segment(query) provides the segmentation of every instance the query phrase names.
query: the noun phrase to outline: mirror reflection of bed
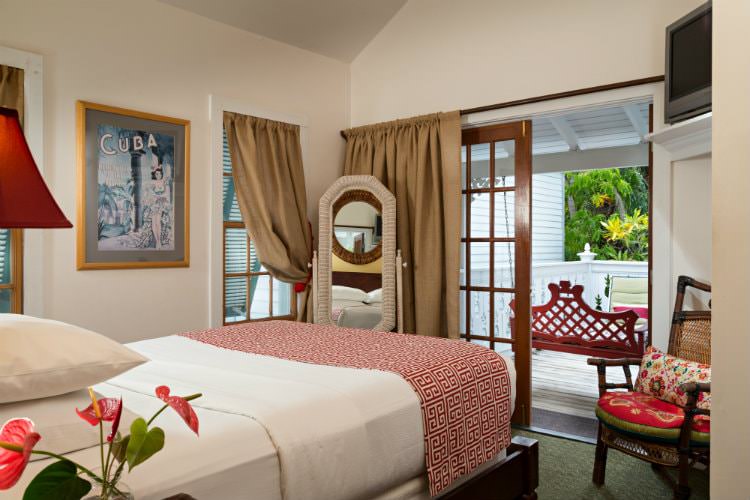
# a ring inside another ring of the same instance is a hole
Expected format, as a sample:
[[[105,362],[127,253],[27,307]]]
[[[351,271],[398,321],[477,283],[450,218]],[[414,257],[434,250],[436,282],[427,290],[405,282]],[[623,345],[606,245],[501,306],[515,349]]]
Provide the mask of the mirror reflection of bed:
[[[363,190],[350,190],[340,197],[334,205],[332,266],[331,285],[331,320],[339,326],[368,329],[374,328],[382,321],[382,216],[380,203],[371,193]]]
[[[382,280],[380,272],[368,272],[336,271],[337,268],[347,268],[347,263],[333,256],[332,284],[331,294],[332,302],[331,310],[333,322],[339,326],[368,329],[374,328],[382,319]],[[374,269],[379,268],[380,261],[376,261],[373,266],[358,266]]]

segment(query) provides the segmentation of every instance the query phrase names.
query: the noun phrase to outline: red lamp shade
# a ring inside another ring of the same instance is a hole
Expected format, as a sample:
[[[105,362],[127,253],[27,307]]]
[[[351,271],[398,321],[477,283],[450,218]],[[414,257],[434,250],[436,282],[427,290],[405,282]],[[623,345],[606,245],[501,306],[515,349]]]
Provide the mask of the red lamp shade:
[[[18,118],[17,110],[0,107],[0,228],[69,228],[73,226],[63,213],[52,196],[37,167],[24,137]]]

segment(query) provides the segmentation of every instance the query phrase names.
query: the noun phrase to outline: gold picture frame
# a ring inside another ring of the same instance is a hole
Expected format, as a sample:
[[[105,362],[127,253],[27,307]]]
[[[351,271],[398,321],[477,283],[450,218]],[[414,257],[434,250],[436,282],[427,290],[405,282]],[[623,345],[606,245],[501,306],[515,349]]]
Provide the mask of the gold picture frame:
[[[190,121],[182,119],[78,100],[76,104],[78,184],[77,215],[77,270],[88,270],[179,267],[189,267],[190,149]]]

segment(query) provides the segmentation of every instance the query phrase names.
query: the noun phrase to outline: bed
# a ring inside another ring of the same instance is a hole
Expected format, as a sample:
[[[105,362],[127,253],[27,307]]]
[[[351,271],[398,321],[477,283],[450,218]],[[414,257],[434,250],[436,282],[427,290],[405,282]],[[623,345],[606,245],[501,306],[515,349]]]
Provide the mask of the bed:
[[[201,423],[201,436],[197,440],[176,416],[166,412],[160,424],[168,435],[165,450],[124,479],[138,499],[159,499],[182,491],[196,498],[309,499],[367,498],[380,499],[426,499],[431,497],[425,472],[425,432],[420,398],[405,378],[388,371],[319,364],[227,348],[223,341],[238,332],[227,327],[209,332],[153,339],[129,344],[132,349],[148,357],[151,361],[95,387],[98,392],[111,397],[122,396],[130,412],[147,416],[162,405],[153,395],[155,385],[168,384],[176,395],[200,391],[205,395],[193,403]],[[440,498],[533,498],[536,485],[536,443],[519,438],[474,471],[458,479],[440,493]],[[75,452],[71,457],[84,463],[97,463],[97,450],[93,448]],[[21,481],[29,481],[46,462],[33,462]],[[512,362],[507,362],[511,400],[516,392]],[[299,324],[276,322],[261,327],[273,330]],[[10,490],[11,498],[20,498],[23,486]],[[366,335],[402,335],[367,331]]]
[[[332,272],[333,284],[331,288],[331,313],[333,322],[338,326],[345,327],[368,329],[374,329],[382,320],[382,298],[381,275],[377,274],[350,272]],[[375,295],[381,298],[374,300],[369,300]]]

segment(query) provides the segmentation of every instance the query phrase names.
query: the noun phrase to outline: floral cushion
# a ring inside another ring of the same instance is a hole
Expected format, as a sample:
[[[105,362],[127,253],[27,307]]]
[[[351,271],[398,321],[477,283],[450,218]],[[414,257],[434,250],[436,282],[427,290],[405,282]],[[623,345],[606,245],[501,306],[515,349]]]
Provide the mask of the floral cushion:
[[[674,443],[678,441],[681,427],[684,421],[684,412],[682,408],[649,395],[637,392],[607,392],[599,399],[596,409],[596,415],[603,424],[622,432],[652,441]],[[710,416],[696,415],[692,427],[691,442],[699,444],[707,444],[710,440]]]
[[[635,391],[650,395],[667,402],[682,406],[687,405],[687,395],[680,388],[681,384],[689,382],[710,382],[711,374],[711,369],[710,365],[689,361],[667,354],[654,347],[649,347],[642,359],[640,370],[634,386]],[[709,393],[700,392],[697,407],[710,410],[711,397]]]

